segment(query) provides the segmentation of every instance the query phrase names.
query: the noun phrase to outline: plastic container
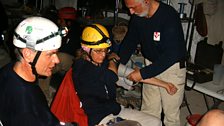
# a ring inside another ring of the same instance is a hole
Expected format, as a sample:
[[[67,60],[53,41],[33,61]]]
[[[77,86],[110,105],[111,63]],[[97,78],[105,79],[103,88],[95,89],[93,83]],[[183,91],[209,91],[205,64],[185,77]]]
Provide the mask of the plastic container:
[[[224,75],[224,65],[219,64],[215,64],[214,67],[213,80],[213,84],[218,85],[223,84],[223,81],[224,77],[223,79]]]

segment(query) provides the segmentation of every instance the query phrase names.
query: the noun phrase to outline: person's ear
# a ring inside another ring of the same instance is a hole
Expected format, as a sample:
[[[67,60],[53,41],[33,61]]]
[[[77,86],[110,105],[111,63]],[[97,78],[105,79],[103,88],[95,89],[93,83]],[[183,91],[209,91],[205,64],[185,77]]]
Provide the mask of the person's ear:
[[[30,62],[32,62],[34,58],[35,54],[36,53],[32,50],[27,48],[25,48],[21,50],[21,52],[25,61]]]

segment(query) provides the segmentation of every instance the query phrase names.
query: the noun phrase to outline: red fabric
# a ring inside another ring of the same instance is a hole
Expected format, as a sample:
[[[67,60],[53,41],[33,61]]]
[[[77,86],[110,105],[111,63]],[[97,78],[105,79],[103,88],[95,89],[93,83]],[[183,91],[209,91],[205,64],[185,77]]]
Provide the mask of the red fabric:
[[[187,120],[190,125],[192,126],[196,126],[198,122],[199,122],[202,117],[202,115],[198,114],[195,114],[187,116]]]
[[[80,102],[79,98],[76,93],[72,78],[72,68],[70,68],[68,72],[66,74],[62,82],[52,103],[51,108],[52,113],[62,122],[75,122],[79,124],[79,126],[88,126],[87,116],[84,111],[80,106]]]

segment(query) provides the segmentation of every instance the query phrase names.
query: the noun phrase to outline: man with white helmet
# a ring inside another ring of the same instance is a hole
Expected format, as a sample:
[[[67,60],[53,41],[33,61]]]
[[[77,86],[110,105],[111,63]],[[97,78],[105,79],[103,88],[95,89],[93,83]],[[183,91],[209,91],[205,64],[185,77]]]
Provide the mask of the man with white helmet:
[[[58,49],[61,45],[61,36],[66,34],[66,29],[60,29],[51,21],[47,19],[40,17],[29,17],[20,23],[15,30],[14,34],[13,43],[16,48],[15,50],[18,61],[10,63],[4,67],[0,71],[0,120],[4,126],[56,126],[60,125],[59,121],[56,118],[50,111],[45,97],[43,93],[38,85],[37,78],[40,76],[51,76],[53,67],[60,62],[56,54]]]

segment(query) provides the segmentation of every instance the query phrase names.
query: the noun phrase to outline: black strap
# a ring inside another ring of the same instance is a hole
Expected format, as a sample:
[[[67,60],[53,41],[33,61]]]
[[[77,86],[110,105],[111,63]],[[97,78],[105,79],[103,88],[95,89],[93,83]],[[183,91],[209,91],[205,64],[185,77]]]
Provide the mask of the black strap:
[[[42,43],[43,42],[54,37],[58,35],[63,36],[65,36],[67,34],[68,30],[66,27],[62,27],[64,28],[60,28],[57,32],[55,32],[50,35],[36,41],[36,44]],[[14,32],[15,37],[26,44],[27,44],[27,41],[18,34],[19,33]]]
[[[57,32],[52,33],[52,34],[41,39],[37,40],[36,44],[38,44],[43,42],[54,37],[58,35],[63,36],[65,36],[67,33],[68,32],[66,27],[62,27],[64,28],[60,28]]]
[[[95,25],[88,25],[85,27],[91,27],[98,31],[102,36],[102,39],[98,41],[94,42],[95,41],[92,42],[86,41],[82,39],[82,42],[80,43],[87,45],[98,45],[104,43],[111,43],[110,39],[102,32],[103,31],[99,29],[101,28],[99,28]]]
[[[38,60],[41,53],[41,51],[37,51],[37,53],[32,63],[31,61],[30,63],[32,70],[33,73],[37,78],[38,74],[36,70],[35,66],[37,62],[37,60]]]
[[[186,60],[181,60],[180,62],[179,60],[179,65],[180,69],[185,68],[186,68]]]
[[[109,38],[102,38],[101,40],[94,42],[90,42],[82,40],[82,44],[89,45],[98,45],[104,43],[109,43],[108,40],[110,41]]]
[[[25,43],[26,43],[26,40],[21,37],[20,36],[20,35],[15,32],[14,33],[15,37],[19,40]]]
[[[104,38],[109,38],[95,25],[88,25],[88,27],[91,27],[97,30],[103,37]]]
[[[197,82],[196,81],[197,77],[194,71],[193,78],[193,83],[191,87],[188,87],[187,84],[187,76],[185,81],[186,85],[185,83],[185,89],[188,91],[192,90],[196,84]]]

